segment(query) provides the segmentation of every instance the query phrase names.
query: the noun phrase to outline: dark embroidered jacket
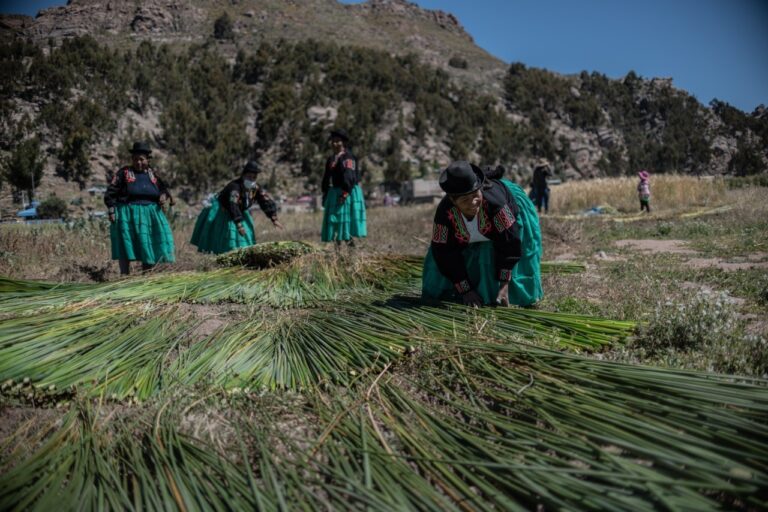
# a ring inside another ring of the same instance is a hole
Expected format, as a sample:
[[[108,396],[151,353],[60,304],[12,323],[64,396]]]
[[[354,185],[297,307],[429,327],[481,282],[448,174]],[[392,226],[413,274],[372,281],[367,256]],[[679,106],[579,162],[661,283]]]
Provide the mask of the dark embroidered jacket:
[[[358,182],[357,159],[352,153],[346,151],[337,156],[332,156],[328,158],[326,162],[325,171],[322,181],[322,193],[325,196],[331,186],[341,188],[344,195],[348,195],[352,189]]]
[[[513,268],[521,256],[521,241],[517,220],[518,208],[513,198],[504,184],[497,180],[489,180],[490,188],[483,190],[483,198],[481,207],[476,217],[478,222],[479,231],[493,243],[495,258],[495,270],[497,278],[501,281],[510,281]],[[465,293],[473,289],[476,284],[470,283],[463,256],[462,251],[469,246],[469,233],[459,209],[451,201],[447,195],[439,204],[435,215],[431,248],[439,271],[452,282],[457,292]]]
[[[255,189],[250,190],[245,188],[242,177],[232,181],[219,193],[218,198],[220,204],[229,214],[232,220],[236,223],[242,221],[244,212],[253,205],[254,201],[257,202],[264,213],[267,217],[274,220],[276,218],[277,208],[275,203],[268,194],[257,185]]]
[[[112,178],[104,197],[104,201],[109,210],[113,211],[116,204],[147,204],[158,203],[161,195],[166,194],[170,200],[170,193],[166,184],[160,179],[151,167],[144,172],[136,171],[129,165],[117,171]]]

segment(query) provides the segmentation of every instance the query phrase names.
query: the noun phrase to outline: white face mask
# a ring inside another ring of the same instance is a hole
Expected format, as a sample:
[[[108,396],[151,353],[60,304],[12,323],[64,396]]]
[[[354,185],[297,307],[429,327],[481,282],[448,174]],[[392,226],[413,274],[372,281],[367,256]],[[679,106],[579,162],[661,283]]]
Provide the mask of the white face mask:
[[[256,186],[256,182],[254,181],[248,180],[244,180],[243,183],[245,188],[248,189],[254,189]]]

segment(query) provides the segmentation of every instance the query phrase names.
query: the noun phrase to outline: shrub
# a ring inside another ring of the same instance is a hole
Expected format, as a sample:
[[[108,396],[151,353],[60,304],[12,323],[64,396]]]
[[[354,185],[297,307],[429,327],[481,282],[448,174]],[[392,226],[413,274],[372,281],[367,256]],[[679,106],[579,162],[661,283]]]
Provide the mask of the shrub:
[[[743,322],[739,320],[735,307],[728,300],[727,294],[701,291],[688,301],[682,302],[667,301],[657,304],[651,318],[628,348],[634,360],[650,361],[673,366],[681,366],[722,373],[763,376],[768,372],[768,340],[761,336],[745,333]]]
[[[41,205],[36,208],[38,217],[46,219],[57,219],[67,217],[67,205],[64,200],[56,196],[50,196],[39,204]]]
[[[449,60],[448,65],[454,68],[461,69],[468,69],[468,64],[467,60],[458,56],[452,56]]]
[[[641,334],[642,346],[651,352],[654,352],[668,348],[687,350],[715,344],[732,334],[736,326],[736,314],[733,307],[728,303],[726,295],[700,292],[688,302],[677,302],[667,301],[656,306],[653,315]]]
[[[215,20],[214,27],[214,38],[221,40],[224,39],[230,40],[234,39],[234,35],[233,24],[231,19],[228,14],[229,13],[225,13]]]

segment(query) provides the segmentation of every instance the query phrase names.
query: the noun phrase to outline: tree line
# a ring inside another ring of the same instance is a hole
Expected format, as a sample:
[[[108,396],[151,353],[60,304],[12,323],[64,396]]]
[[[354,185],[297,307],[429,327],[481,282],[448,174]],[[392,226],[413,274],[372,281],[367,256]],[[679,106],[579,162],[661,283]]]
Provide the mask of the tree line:
[[[170,154],[164,173],[174,185],[184,187],[194,195],[229,177],[240,162],[269,150],[294,170],[294,177],[313,186],[321,179],[328,125],[308,117],[310,106],[330,106],[338,111],[334,124],[350,131],[358,156],[370,155],[382,168],[385,181],[398,182],[435,168],[435,162],[414,163],[402,160],[401,140],[417,146],[431,140],[446,142],[454,160],[477,155],[485,163],[508,163],[541,156],[560,161],[569,159],[568,148],[551,133],[548,121],[555,116],[575,128],[594,131],[606,125],[622,133],[626,146],[608,149],[604,164],[606,174],[623,174],[644,166],[663,171],[706,165],[711,155],[702,106],[690,95],[669,89],[646,95],[647,83],[632,73],[622,81],[584,72],[576,79],[513,63],[508,70],[503,98],[493,97],[453,82],[445,71],[421,64],[415,55],[395,56],[381,51],[317,41],[261,43],[253,52],[239,51],[232,64],[218,52],[215,40],[181,49],[145,41],[132,48],[112,49],[85,35],[45,48],[20,40],[0,45],[0,149],[5,154],[0,181],[20,190],[40,183],[44,159],[53,158],[59,176],[84,186],[91,177],[90,156],[98,141],[116,132],[119,120],[131,110],[139,116],[158,111],[161,134],[155,142]],[[745,155],[767,141],[765,120],[761,122],[719,102],[711,107],[731,132],[749,127],[759,138],[743,148]],[[19,104],[37,105],[37,115],[20,114]],[[41,154],[41,136],[51,143],[47,154]],[[515,122],[510,112],[522,113],[529,122]],[[226,24],[220,24],[218,38],[227,38]],[[382,130],[389,131],[389,139],[376,138]],[[255,129],[255,141],[249,139],[247,127]],[[138,138],[146,135],[137,130],[128,136]],[[402,107],[405,103],[413,107],[406,114]]]

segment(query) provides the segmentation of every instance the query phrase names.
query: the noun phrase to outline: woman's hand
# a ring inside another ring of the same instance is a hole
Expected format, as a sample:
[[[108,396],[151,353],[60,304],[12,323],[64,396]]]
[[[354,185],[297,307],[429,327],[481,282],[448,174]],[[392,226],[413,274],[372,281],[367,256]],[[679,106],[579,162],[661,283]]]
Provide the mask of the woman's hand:
[[[462,295],[462,300],[464,305],[474,307],[476,308],[482,306],[482,299],[476,291],[472,290]]]
[[[277,218],[273,218],[272,221],[273,224],[276,228],[281,230],[284,229],[284,226],[279,222]]]
[[[509,306],[509,292],[508,290],[509,286],[509,282],[503,282],[500,287],[499,292],[496,299],[496,304],[500,306],[507,307]]]
[[[240,235],[242,236],[246,236],[246,231],[242,224],[238,224],[237,226],[237,230]]]
[[[111,212],[108,214],[108,218],[110,223],[114,223],[115,221],[115,213]]]

